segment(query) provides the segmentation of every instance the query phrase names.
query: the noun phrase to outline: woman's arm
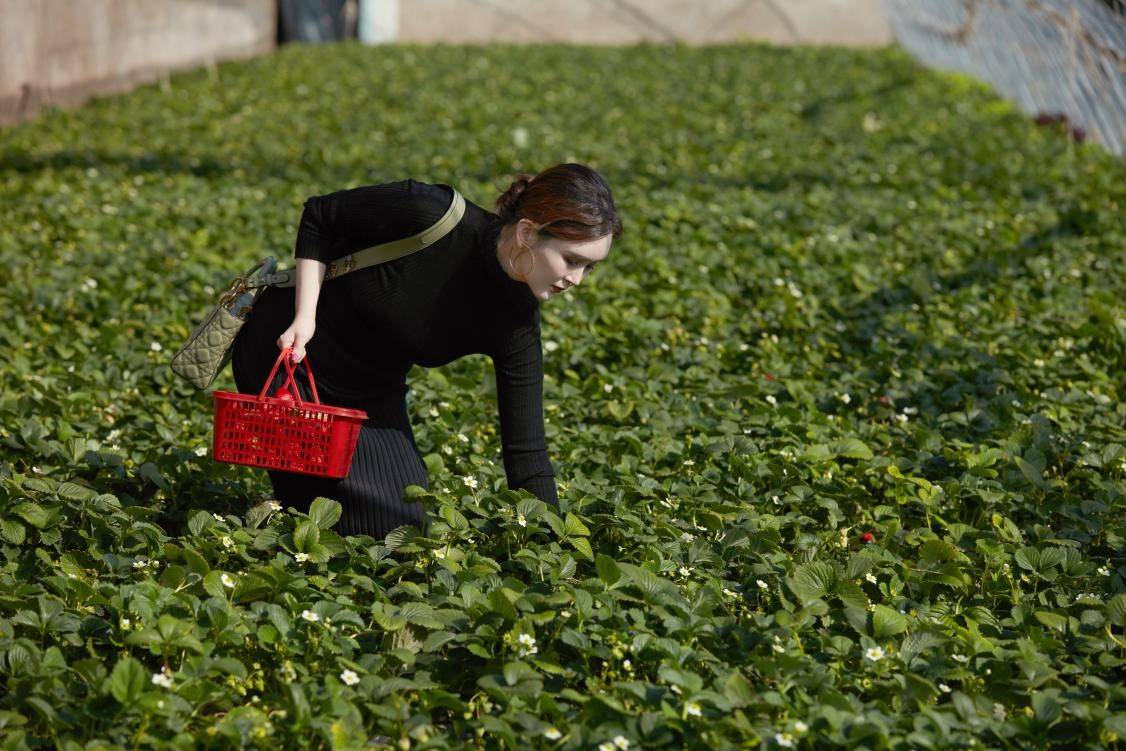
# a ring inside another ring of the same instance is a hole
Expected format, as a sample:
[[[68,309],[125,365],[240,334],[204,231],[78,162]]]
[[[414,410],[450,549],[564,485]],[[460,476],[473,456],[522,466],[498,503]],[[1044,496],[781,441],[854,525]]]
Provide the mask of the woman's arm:
[[[315,315],[320,289],[326,274],[327,264],[318,260],[307,258],[296,258],[296,288],[295,309],[297,318],[304,316],[315,319]]]
[[[295,317],[292,324],[278,339],[278,347],[283,350],[288,347],[293,347],[291,362],[298,363],[305,357],[305,346],[315,333],[316,311],[320,289],[326,274],[327,265],[320,261],[308,258],[296,258],[296,269]]]
[[[493,359],[496,380],[504,465],[510,489],[525,488],[559,513],[560,506],[553,468],[547,452],[543,411],[543,366],[540,333],[540,318],[537,306],[530,322],[509,332],[494,350]]]

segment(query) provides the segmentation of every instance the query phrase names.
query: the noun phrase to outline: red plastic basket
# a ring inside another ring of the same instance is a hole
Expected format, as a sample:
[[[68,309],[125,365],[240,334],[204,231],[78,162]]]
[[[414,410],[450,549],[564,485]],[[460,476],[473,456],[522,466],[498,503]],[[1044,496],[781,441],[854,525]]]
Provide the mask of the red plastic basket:
[[[303,402],[294,379],[296,370],[289,358],[291,349],[287,348],[279,356],[258,396],[213,390],[214,409],[213,458],[218,461],[330,478],[342,478],[348,475],[361,425],[368,413],[361,410],[325,405],[320,402],[307,355],[303,360],[313,397],[313,402]],[[282,361],[286,365],[287,379],[273,397],[265,395]]]

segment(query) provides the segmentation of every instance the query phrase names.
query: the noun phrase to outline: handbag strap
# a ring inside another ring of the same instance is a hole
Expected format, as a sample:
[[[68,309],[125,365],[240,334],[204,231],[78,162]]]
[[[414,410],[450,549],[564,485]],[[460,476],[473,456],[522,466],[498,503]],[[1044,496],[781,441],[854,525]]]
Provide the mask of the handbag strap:
[[[451,205],[443,216],[429,228],[413,236],[375,246],[349,254],[328,264],[324,282],[350,272],[402,257],[418,251],[438,241],[450,232],[459,222],[465,212],[465,199],[453,186],[448,186],[453,192]],[[270,273],[251,282],[248,286],[252,288],[263,286],[292,287],[296,286],[296,267]]]

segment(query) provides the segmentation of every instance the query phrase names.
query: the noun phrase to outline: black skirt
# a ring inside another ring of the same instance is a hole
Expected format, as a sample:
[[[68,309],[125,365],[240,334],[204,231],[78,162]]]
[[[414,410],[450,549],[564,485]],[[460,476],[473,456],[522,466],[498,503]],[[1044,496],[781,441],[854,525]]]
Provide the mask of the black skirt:
[[[333,346],[340,347],[330,331],[322,330],[322,324],[332,326],[332,319],[323,321],[318,312],[317,330],[305,349],[322,404],[365,410],[369,415],[361,427],[351,467],[345,479],[331,479],[267,469],[278,502],[306,513],[313,499],[323,496],[340,502],[343,514],[333,529],[340,535],[369,535],[380,541],[396,527],[414,524],[425,531],[426,527],[421,503],[404,501],[405,486],[412,484],[429,488],[427,471],[419,453],[409,421],[406,400],[408,387],[403,373],[389,373],[383,377],[370,379],[368,388],[335,389],[333,366],[347,356],[344,352],[334,353]],[[263,292],[234,341],[231,360],[234,379],[239,393],[258,395],[280,352],[276,341],[294,320],[295,288],[268,288]],[[298,364],[295,380],[302,399],[313,399],[304,364]],[[271,396],[285,382],[285,366],[281,366],[266,393]]]

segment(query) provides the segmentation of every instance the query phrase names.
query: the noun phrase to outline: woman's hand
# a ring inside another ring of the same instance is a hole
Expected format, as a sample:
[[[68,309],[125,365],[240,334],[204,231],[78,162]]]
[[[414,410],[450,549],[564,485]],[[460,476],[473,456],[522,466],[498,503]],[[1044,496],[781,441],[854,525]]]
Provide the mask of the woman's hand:
[[[314,334],[316,326],[314,317],[302,315],[298,315],[284,333],[280,335],[277,341],[280,350],[292,347],[291,362],[296,363],[300,362],[306,355],[305,346]]]

